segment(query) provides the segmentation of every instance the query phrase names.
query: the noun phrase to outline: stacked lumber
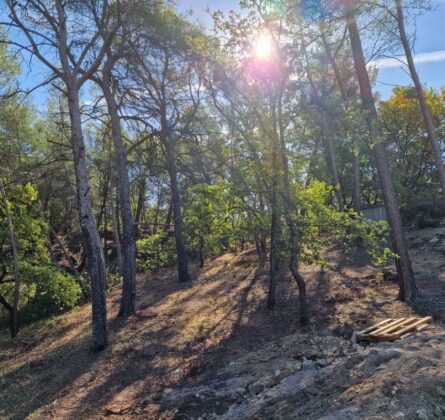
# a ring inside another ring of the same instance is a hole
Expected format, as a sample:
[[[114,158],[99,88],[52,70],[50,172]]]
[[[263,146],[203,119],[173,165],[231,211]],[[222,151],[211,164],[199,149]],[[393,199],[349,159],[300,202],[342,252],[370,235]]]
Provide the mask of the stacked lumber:
[[[419,318],[415,317],[392,319],[393,318],[386,319],[364,330],[357,332],[355,336],[357,341],[394,341],[399,339],[403,339],[409,336],[425,329],[432,323],[432,317],[428,316],[429,317]]]

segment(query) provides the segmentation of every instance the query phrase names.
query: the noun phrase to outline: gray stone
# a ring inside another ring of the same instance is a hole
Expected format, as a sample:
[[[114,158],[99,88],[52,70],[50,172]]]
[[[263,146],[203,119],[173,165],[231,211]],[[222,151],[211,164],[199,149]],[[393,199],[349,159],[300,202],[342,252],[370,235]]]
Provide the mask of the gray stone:
[[[426,409],[423,408],[416,411],[417,417],[420,420],[429,420],[430,418],[427,413]]]
[[[302,365],[302,369],[307,370],[305,369],[310,369],[314,367],[314,362],[311,360],[306,360],[308,359],[304,360],[303,359]]]

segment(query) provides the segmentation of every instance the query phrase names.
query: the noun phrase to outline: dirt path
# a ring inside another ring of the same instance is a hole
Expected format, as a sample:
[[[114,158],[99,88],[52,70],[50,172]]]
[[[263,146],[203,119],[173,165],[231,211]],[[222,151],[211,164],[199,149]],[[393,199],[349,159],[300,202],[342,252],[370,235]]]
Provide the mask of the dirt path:
[[[225,255],[211,262],[202,270],[194,269],[194,281],[188,285],[179,285],[174,279],[174,270],[169,269],[139,278],[138,314],[126,322],[116,320],[120,290],[113,290],[108,299],[112,347],[97,356],[88,355],[90,305],[85,306],[68,314],[24,328],[16,341],[12,342],[3,334],[0,339],[0,418],[57,418],[70,419],[114,417],[127,418],[271,418],[392,418],[443,418],[445,396],[444,359],[445,343],[441,320],[443,305],[431,306],[431,297],[441,297],[443,282],[439,261],[422,260],[439,253],[440,244],[428,242],[438,232],[429,232],[430,239],[425,241],[410,237],[415,266],[425,299],[414,309],[396,300],[397,288],[394,283],[383,281],[369,266],[345,263],[323,273],[318,268],[304,267],[303,273],[308,282],[312,319],[311,326],[303,329],[297,323],[298,306],[295,286],[289,278],[284,279],[278,290],[278,308],[273,311],[266,311],[267,272],[257,269],[255,254]],[[405,342],[364,348],[352,345],[349,339],[353,330],[386,317],[406,316],[416,311],[424,313],[434,308],[436,319],[435,326]],[[434,267],[435,277],[428,274]]]

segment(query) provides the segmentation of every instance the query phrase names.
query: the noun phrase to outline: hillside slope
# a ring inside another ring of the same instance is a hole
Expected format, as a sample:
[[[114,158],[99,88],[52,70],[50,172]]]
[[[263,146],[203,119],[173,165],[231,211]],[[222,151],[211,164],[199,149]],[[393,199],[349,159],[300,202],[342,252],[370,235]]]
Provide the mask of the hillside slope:
[[[363,418],[445,418],[445,342],[442,297],[445,282],[441,276],[441,230],[414,232],[410,237],[414,265],[424,298],[415,308],[394,300],[398,290],[394,283],[382,281],[370,267],[345,262],[334,252],[329,256],[338,262],[332,269],[321,272],[318,268],[304,267],[302,271],[308,282],[312,319],[309,327],[301,328],[297,322],[298,306],[295,285],[287,276],[279,286],[277,310],[268,311],[265,306],[268,279],[266,271],[257,268],[256,256],[252,250],[237,255],[228,254],[211,261],[203,270],[193,269],[193,283],[185,285],[176,283],[174,269],[165,269],[155,274],[139,277],[138,314],[126,321],[116,319],[120,293],[119,287],[108,296],[111,347],[97,356],[88,355],[90,304],[53,319],[25,327],[14,342],[2,333],[0,344],[0,418],[57,418],[72,419],[113,417],[128,418],[295,418],[328,419]],[[386,317],[406,316],[417,312],[422,314],[434,312],[435,325],[420,334],[399,342],[367,346],[353,345],[349,339],[352,331]]]

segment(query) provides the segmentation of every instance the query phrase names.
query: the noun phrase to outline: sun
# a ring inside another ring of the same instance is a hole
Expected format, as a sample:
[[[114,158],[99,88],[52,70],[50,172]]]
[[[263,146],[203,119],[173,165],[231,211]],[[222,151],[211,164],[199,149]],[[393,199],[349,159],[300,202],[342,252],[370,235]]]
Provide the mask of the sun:
[[[260,60],[265,60],[269,58],[273,55],[275,49],[273,40],[271,36],[263,33],[258,35],[258,37],[254,40],[253,45],[253,51],[256,58]]]

